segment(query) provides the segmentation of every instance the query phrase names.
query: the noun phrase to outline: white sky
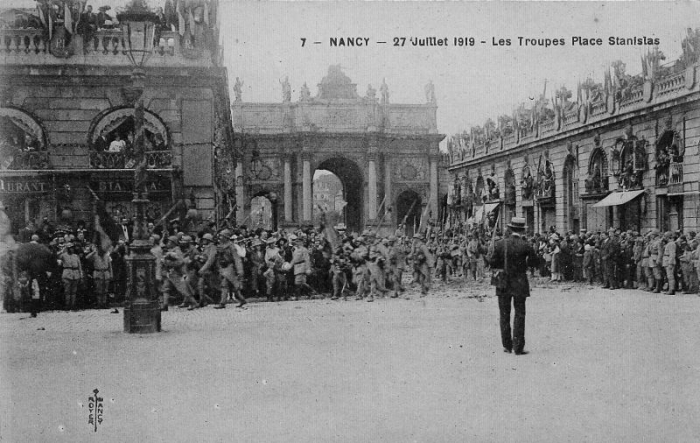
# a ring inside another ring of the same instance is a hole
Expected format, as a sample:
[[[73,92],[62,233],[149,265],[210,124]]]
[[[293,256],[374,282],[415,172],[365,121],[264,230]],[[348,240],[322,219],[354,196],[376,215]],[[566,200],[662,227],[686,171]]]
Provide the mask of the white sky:
[[[326,3],[304,2],[224,2],[222,20],[223,40],[231,87],[238,76],[244,82],[243,102],[281,102],[280,80],[288,75],[293,90],[292,99],[298,101],[300,87],[306,81],[314,96],[319,82],[331,64],[340,64],[346,73],[358,86],[358,93],[363,96],[370,82],[377,90],[385,76],[392,103],[425,103],[424,84],[433,79],[438,105],[438,130],[449,135],[503,114],[511,115],[516,105],[542,93],[547,78],[547,98],[555,87],[566,86],[575,94],[577,83],[590,75],[601,83],[604,71],[613,60],[620,59],[627,63],[627,73],[641,73],[640,57],[647,46],[608,46],[608,36],[660,38],[660,49],[667,55],[667,61],[676,59],[681,53],[680,43],[688,27],[700,27],[700,2],[621,2],[617,3],[571,2],[468,2],[339,2]],[[393,47],[392,38],[401,37],[448,37],[451,43],[454,36],[474,36],[478,42],[475,47]],[[529,48],[517,46],[517,36],[566,38],[565,47]],[[330,48],[329,37],[370,37],[370,46],[359,48]],[[604,45],[597,47],[571,47],[571,36],[603,37]],[[507,48],[491,46],[492,37],[512,39],[513,45]],[[307,37],[306,47],[301,47],[301,37]],[[375,41],[388,41],[387,45],[377,45]],[[309,44],[316,39],[321,45]]]
[[[450,135],[512,111],[520,103],[540,94],[547,78],[547,98],[555,88],[565,85],[575,94],[577,82],[591,76],[600,83],[610,62],[620,59],[626,63],[628,74],[641,73],[640,57],[647,46],[608,46],[608,36],[634,37],[658,37],[669,62],[681,54],[680,43],[688,27],[700,27],[700,2],[338,2],[285,2],[220,0],[222,35],[231,88],[238,76],[243,82],[243,100],[250,102],[281,102],[280,80],[289,75],[294,101],[298,100],[300,87],[307,81],[313,96],[317,93],[317,85],[331,64],[340,64],[346,73],[358,86],[358,93],[363,96],[370,82],[377,91],[384,77],[388,83],[391,103],[425,103],[424,85],[430,80],[434,81],[438,105],[438,130]],[[392,46],[393,37],[447,37],[451,46],[421,48]],[[517,36],[565,38],[565,47],[529,48],[517,46]],[[370,46],[358,48],[330,48],[329,37],[370,37]],[[571,36],[602,37],[605,45],[597,47],[571,47]],[[476,37],[475,47],[452,47],[452,37]],[[34,0],[0,0],[0,7],[35,5]],[[513,46],[496,48],[490,44],[493,38],[511,38]],[[94,6],[110,4],[113,10],[127,0],[91,0]],[[165,0],[148,0],[151,6],[161,6]],[[306,47],[301,47],[301,37],[307,37]]]

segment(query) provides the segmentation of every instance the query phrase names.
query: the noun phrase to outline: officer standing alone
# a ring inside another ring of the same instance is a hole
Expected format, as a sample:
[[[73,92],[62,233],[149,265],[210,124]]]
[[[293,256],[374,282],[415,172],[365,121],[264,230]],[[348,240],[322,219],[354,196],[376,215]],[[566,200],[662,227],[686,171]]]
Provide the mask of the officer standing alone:
[[[517,356],[529,353],[524,350],[525,342],[525,328],[526,298],[530,295],[528,278],[526,273],[529,265],[537,257],[531,245],[522,235],[525,230],[525,219],[520,217],[513,217],[507,227],[510,234],[506,233],[505,238],[496,242],[490,257],[490,263],[493,268],[503,269],[504,285],[495,289],[499,304],[501,337],[504,351],[508,353],[514,352]],[[510,323],[511,300],[515,311],[514,315],[512,333]]]

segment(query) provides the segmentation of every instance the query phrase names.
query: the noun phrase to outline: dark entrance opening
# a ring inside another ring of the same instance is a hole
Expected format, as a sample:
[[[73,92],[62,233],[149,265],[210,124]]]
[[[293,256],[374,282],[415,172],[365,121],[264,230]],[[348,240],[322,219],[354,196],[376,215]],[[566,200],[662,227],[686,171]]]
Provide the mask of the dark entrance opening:
[[[334,157],[319,164],[316,170],[325,170],[335,175],[342,182],[342,193],[343,199],[346,204],[343,209],[344,215],[344,219],[340,218],[339,222],[345,222],[348,232],[361,232],[363,225],[363,212],[362,197],[364,193],[362,172],[355,162],[342,157]]]
[[[414,191],[410,190],[406,190],[399,195],[396,202],[397,220],[397,225],[405,222],[406,226],[405,232],[407,236],[412,237],[415,231],[419,228],[421,216],[422,206],[421,197]]]

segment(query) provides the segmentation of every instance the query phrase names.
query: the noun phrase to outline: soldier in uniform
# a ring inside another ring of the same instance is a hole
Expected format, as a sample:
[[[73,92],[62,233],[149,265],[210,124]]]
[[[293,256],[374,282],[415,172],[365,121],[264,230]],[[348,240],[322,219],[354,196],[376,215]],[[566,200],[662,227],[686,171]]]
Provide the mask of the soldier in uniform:
[[[646,249],[648,255],[648,259],[646,271],[646,274],[648,286],[647,291],[655,291],[658,285],[657,270],[656,272],[658,258],[658,246],[657,242],[658,238],[658,230],[654,228],[648,235],[648,243]]]
[[[421,287],[421,292],[422,296],[427,295],[430,288],[432,274],[434,267],[434,258],[425,243],[423,235],[419,233],[414,235],[414,241],[411,256],[413,262],[414,272]]]
[[[240,256],[231,241],[231,230],[225,229],[219,233],[219,243],[217,247],[216,261],[219,268],[219,272],[221,279],[220,288],[221,294],[219,304],[215,306],[215,309],[222,309],[226,307],[226,302],[229,296],[229,289],[233,292],[234,296],[239,302],[238,307],[244,306],[247,302],[241,293],[242,280],[244,273],[243,264]]]
[[[79,257],[75,252],[73,243],[68,242],[64,250],[59,255],[59,263],[63,268],[62,278],[64,290],[65,304],[65,310],[77,310],[76,299],[78,284],[83,277],[82,265]]]
[[[292,261],[294,277],[295,293],[294,300],[298,299],[305,291],[308,295],[309,299],[313,298],[313,290],[307,283],[307,276],[310,272],[310,255],[308,250],[304,245],[304,239],[300,236],[294,236],[290,238],[294,242],[294,247]]]
[[[208,295],[207,291],[211,291],[215,286],[213,279],[213,274],[211,270],[215,262],[217,249],[215,244],[213,242],[214,238],[211,233],[206,233],[202,236],[201,245],[201,250],[198,256],[200,263],[199,269],[196,271],[199,277],[197,283],[197,289],[200,296],[200,307],[208,303],[215,304],[212,298]]]
[[[338,249],[331,259],[331,267],[329,271],[331,278],[333,292],[330,300],[336,300],[342,295],[343,300],[347,300],[347,296],[345,294],[345,290],[347,286],[347,273],[350,267],[349,262],[346,257],[342,248],[338,248]]]
[[[264,257],[267,268],[263,275],[264,275],[266,283],[266,296],[268,301],[273,301],[274,299],[273,295],[275,290],[275,286],[277,283],[277,291],[280,295],[283,289],[282,285],[282,281],[279,276],[281,275],[281,268],[284,261],[280,253],[282,251],[277,247],[275,238],[270,238],[266,240],[267,246]],[[281,295],[277,296],[278,301],[282,299]]]
[[[524,218],[518,217],[513,217],[507,226],[511,234],[506,236],[503,240],[496,242],[490,260],[491,267],[503,269],[505,282],[504,287],[495,289],[499,302],[501,338],[504,352],[509,353],[513,352],[517,355],[523,355],[529,353],[524,350],[525,342],[525,327],[526,299],[530,294],[527,274],[528,262],[535,259],[535,253],[530,244],[523,236],[526,227]],[[510,322],[511,300],[515,311],[513,321],[512,336]]]
[[[354,264],[353,273],[354,282],[356,286],[356,300],[362,300],[366,291],[368,290],[369,282],[369,272],[367,268],[366,261],[367,261],[369,252],[367,248],[364,244],[364,237],[360,236],[358,239],[358,246],[353,251],[350,256]]]
[[[675,295],[676,282],[675,275],[675,269],[677,262],[676,256],[677,252],[677,245],[673,238],[673,233],[669,231],[664,234],[665,243],[662,263],[665,270],[668,283],[668,289],[666,293],[668,295]]]
[[[405,256],[400,251],[400,246],[396,245],[396,237],[391,235],[388,239],[388,250],[387,265],[386,269],[387,273],[387,278],[391,285],[393,291],[392,298],[398,298],[401,287],[401,281],[403,269],[403,265],[399,264],[402,258],[405,263]]]
[[[197,304],[192,296],[192,292],[190,287],[185,279],[185,258],[183,253],[178,244],[178,236],[168,236],[167,252],[164,256],[163,261],[163,265],[165,276],[163,287],[163,307],[167,307],[169,303],[171,293],[174,289],[183,296],[183,303],[179,307],[186,307],[190,310],[194,309]]]
[[[665,238],[659,232],[659,237],[653,244],[655,249],[656,255],[655,265],[654,272],[654,276],[656,280],[656,289],[653,291],[656,293],[660,293],[664,286],[664,281],[666,276],[665,269],[663,264],[663,260],[665,245]]]
[[[603,288],[614,290],[617,289],[616,268],[618,249],[617,245],[614,239],[614,229],[611,228],[608,233],[602,233],[603,241],[601,247],[601,252],[602,268],[604,284]]]

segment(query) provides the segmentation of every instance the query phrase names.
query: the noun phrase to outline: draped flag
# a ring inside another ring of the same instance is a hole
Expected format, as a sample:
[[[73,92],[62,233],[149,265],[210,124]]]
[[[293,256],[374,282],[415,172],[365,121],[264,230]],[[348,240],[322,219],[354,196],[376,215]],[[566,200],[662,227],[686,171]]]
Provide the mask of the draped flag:
[[[178,18],[178,31],[181,37],[184,36],[185,32],[185,26],[186,28],[185,20],[182,9],[183,7],[182,0],[177,0],[176,10]]]
[[[64,26],[67,32],[71,34],[73,33],[73,26],[72,13],[70,9],[69,4],[67,1],[64,5]]]
[[[46,18],[42,9],[40,3],[37,3],[36,7],[38,15],[43,27],[46,28],[48,25]]]

